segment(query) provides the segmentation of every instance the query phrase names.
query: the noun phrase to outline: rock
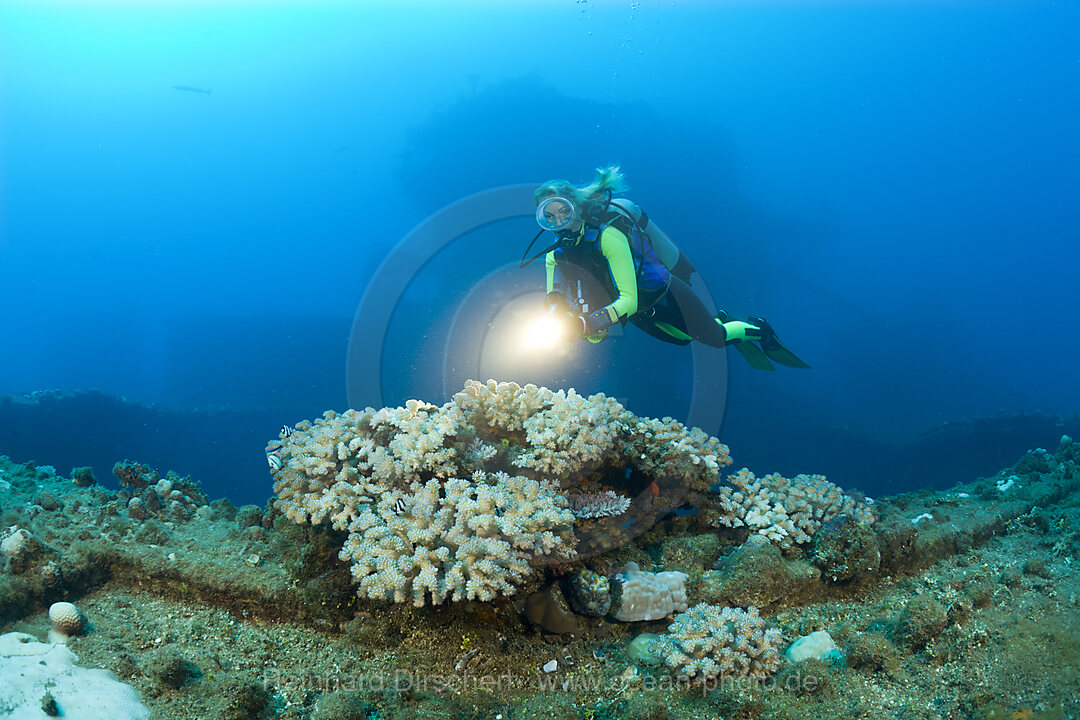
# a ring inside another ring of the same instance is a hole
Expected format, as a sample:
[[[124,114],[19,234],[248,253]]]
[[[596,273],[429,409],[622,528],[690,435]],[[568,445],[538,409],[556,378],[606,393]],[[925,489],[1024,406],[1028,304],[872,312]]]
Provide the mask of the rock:
[[[42,490],[35,494],[33,502],[47,511],[55,511],[63,508],[63,503],[57,495],[51,491],[47,490]]]
[[[898,623],[897,632],[900,639],[912,648],[919,649],[923,647],[938,636],[944,628],[947,620],[947,612],[945,607],[933,597],[924,596],[916,598],[910,602],[903,612]]]
[[[6,537],[0,545],[0,556],[7,560],[13,573],[21,575],[28,567],[42,552],[41,543],[28,531],[24,529],[18,529]]]
[[[809,562],[802,560],[786,560],[779,549],[763,535],[751,535],[746,542],[731,554],[717,562],[718,569],[704,572],[698,591],[699,599],[707,603],[743,607],[754,606],[761,608],[790,600],[817,589],[820,571]]]
[[[86,466],[84,467],[77,467],[72,469],[71,474],[72,482],[79,487],[90,487],[97,484],[97,480],[94,474],[92,467]]]
[[[655,641],[659,640],[662,636],[658,634],[650,633],[641,633],[634,638],[629,644],[626,651],[627,657],[633,661],[652,666],[660,665],[663,661],[662,657],[652,652],[652,646]]]
[[[813,562],[820,569],[825,580],[833,582],[845,582],[877,573],[881,562],[881,556],[877,536],[868,524],[845,514],[837,517],[822,526],[814,536],[810,557]]]
[[[532,594],[526,599],[524,613],[527,619],[532,623],[539,626],[548,632],[557,634],[572,633],[580,633],[577,617],[571,611],[558,585],[551,584],[543,589]]]
[[[195,665],[184,658],[179,651],[172,647],[162,647],[153,651],[150,655],[144,672],[158,681],[162,685],[177,690],[190,680],[201,676],[201,673]]]
[[[829,633],[825,631],[817,631],[799,638],[791,644],[785,652],[785,659],[791,663],[796,663],[811,659],[824,661],[837,659],[841,658],[841,653]]]

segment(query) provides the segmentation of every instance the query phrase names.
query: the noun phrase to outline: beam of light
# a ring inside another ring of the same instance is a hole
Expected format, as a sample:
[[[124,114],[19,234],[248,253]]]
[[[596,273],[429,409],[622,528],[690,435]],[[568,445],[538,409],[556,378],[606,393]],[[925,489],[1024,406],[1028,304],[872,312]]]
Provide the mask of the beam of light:
[[[567,339],[567,329],[564,323],[549,315],[543,315],[528,322],[522,330],[522,343],[525,347],[534,349],[555,347],[559,343]]]

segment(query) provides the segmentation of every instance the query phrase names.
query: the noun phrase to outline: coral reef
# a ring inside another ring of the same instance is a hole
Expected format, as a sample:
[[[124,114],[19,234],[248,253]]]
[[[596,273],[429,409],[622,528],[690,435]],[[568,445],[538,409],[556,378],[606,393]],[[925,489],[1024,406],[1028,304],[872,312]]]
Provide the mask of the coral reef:
[[[8,529],[9,534],[5,535],[0,543],[0,555],[7,563],[11,571],[16,574],[22,574],[36,558],[40,556],[42,550],[40,541],[24,528],[13,527]]]
[[[605,519],[625,513],[632,501],[610,489],[595,493],[564,493],[565,487],[588,487],[590,475],[606,481],[608,469],[651,469],[668,485],[709,486],[729,461],[726,447],[698,430],[689,431],[674,421],[640,420],[603,394],[584,398],[572,390],[555,392],[531,385],[471,381],[442,408],[411,399],[404,407],[327,412],[321,420],[301,422],[266,447],[275,479],[276,507],[295,523],[328,524],[348,534],[340,558],[350,562],[359,596],[417,605],[511,595],[534,574],[534,566],[573,559],[579,537],[573,531],[575,520]]]
[[[97,484],[97,480],[92,467],[87,466],[73,468],[71,472],[72,483],[80,487],[90,487]]]
[[[527,421],[561,400],[541,389],[470,384],[467,398],[331,417],[343,446],[300,423],[266,448],[281,462],[276,481],[324,462],[328,477],[298,473],[284,491],[315,512],[299,523],[284,514],[284,502],[239,508],[222,499],[170,512],[170,476],[145,467],[118,492],[102,485],[80,486],[46,467],[0,460],[0,542],[35,544],[0,569],[0,629],[46,637],[53,602],[75,602],[94,626],[67,641],[88,667],[108,668],[136,688],[155,716],[311,720],[315,718],[1067,717],[1080,690],[1080,473],[1076,447],[1067,437],[1055,452],[1031,451],[1014,468],[941,492],[931,490],[877,499],[875,523],[860,517],[855,494],[824,506],[809,540],[786,545],[751,527],[710,526],[725,511],[723,494],[708,491],[729,461],[712,439],[698,437],[676,452],[680,431],[663,421],[638,420],[604,398],[597,421],[619,423],[617,432],[596,432],[598,456],[580,432],[544,459],[529,451]],[[446,583],[451,572],[487,560],[508,585],[475,583],[476,601],[436,603],[434,592],[420,574],[410,575],[424,561]],[[848,662],[778,660],[780,639],[830,635]],[[568,496],[612,492],[631,499],[623,516],[574,517]],[[356,595],[364,577],[396,583],[405,575],[403,601],[377,593]],[[377,568],[357,581],[353,568],[365,543],[386,564],[391,557],[409,562]],[[514,462],[584,463],[565,476]],[[663,601],[626,601],[638,579]],[[630,623],[616,617],[627,606],[657,606]],[[681,593],[655,587],[663,575],[680,580]],[[352,519],[378,515],[373,536]],[[72,699],[52,690],[57,713]],[[475,540],[475,558],[453,554]],[[849,497],[856,506],[826,519],[827,510],[842,508]],[[601,534],[596,553],[582,553],[589,540]],[[43,692],[28,698],[36,709],[47,699]],[[465,538],[437,557],[450,537]],[[499,504],[502,492],[527,496]],[[414,591],[423,586],[424,603],[415,607]],[[300,449],[326,446],[325,456]],[[430,526],[430,537],[407,538]]]
[[[702,683],[728,677],[763,680],[775,674],[781,663],[781,632],[775,628],[765,629],[765,623],[754,606],[747,609],[714,606],[702,603],[676,616],[666,635],[655,641],[651,649],[678,676]]]
[[[117,681],[112,674],[100,669],[88,669],[74,664],[78,657],[64,645],[37,642],[33,636],[25,633],[0,634],[0,711],[10,718],[38,718],[44,716],[78,717],[88,720],[146,720],[151,715],[131,687]]]
[[[765,609],[791,597],[805,598],[814,596],[819,589],[821,572],[806,560],[785,558],[779,548],[762,535],[754,534],[729,554],[717,560],[715,569],[701,572],[696,597],[707,602],[745,606],[752,605]]]
[[[745,467],[727,479],[726,484],[717,489],[724,513],[718,520],[718,524],[733,528],[745,527],[768,538],[784,549],[807,543],[823,524],[842,514],[848,514],[858,521],[868,524],[874,523],[875,515],[869,503],[844,494],[842,490],[819,475],[799,475],[791,480],[775,473],[758,478]]]
[[[559,634],[580,632],[580,626],[579,619],[571,609],[561,589],[557,583],[552,583],[544,588],[529,595],[526,599],[524,605],[524,617],[531,623],[540,627],[550,633]]]
[[[491,600],[500,595],[511,595],[532,573],[531,564],[541,559],[556,560],[574,557],[570,529],[574,518],[551,483],[497,472],[489,477],[481,473],[468,480],[451,478],[443,482],[433,479],[422,485],[414,483],[403,508],[395,511],[394,505],[405,496],[386,495],[372,506],[363,507],[345,528],[350,532],[339,557],[350,562],[360,596],[423,605],[429,600],[437,604],[449,600]]]
[[[861,576],[868,577],[876,573],[880,565],[880,551],[876,536],[870,524],[851,515],[841,514],[823,524],[813,537],[810,558],[821,570],[823,577],[834,582],[846,582]]]
[[[125,460],[114,465],[113,472],[121,486],[120,499],[126,502],[130,518],[140,521],[153,517],[188,520],[201,508],[207,506],[208,499],[197,482],[169,470],[163,479],[158,471],[143,464]]]

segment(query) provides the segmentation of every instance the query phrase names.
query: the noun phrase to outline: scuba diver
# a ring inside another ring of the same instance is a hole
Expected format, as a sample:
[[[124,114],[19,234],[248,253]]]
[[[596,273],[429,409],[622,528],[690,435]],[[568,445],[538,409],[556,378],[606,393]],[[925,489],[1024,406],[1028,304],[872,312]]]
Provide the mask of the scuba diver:
[[[593,343],[605,340],[612,325],[630,322],[658,340],[683,346],[695,340],[717,348],[732,344],[756,370],[774,370],[773,362],[796,368],[811,367],[781,343],[769,323],[759,316],[739,321],[722,311],[714,315],[691,288],[691,277],[696,271],[687,258],[639,206],[624,198],[613,198],[613,194],[625,192],[627,187],[618,166],[597,169],[593,183],[580,187],[563,180],[549,180],[534,191],[537,221],[541,229],[522,256],[521,267],[545,255],[547,286],[546,302],[548,313],[572,323],[577,334]],[[545,230],[556,234],[557,241],[527,260],[526,256]],[[598,297],[606,304],[590,312],[588,300]]]

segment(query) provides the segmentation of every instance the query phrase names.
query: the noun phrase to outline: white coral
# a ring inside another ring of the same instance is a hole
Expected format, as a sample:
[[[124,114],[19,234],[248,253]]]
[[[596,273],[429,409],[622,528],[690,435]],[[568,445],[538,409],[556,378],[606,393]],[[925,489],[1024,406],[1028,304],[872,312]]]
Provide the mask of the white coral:
[[[755,606],[747,609],[714,606],[702,603],[676,616],[666,634],[652,643],[651,649],[678,676],[696,682],[707,682],[726,677],[764,680],[774,675],[780,666],[782,638],[779,630],[774,628],[767,629]]]
[[[669,483],[679,483],[691,488],[704,492],[720,481],[720,472],[732,463],[727,446],[698,428],[689,428],[669,417],[661,419],[639,418],[631,425],[624,443],[626,453],[636,458],[637,469],[653,477],[662,479]]]
[[[554,392],[536,385],[471,381],[441,408],[412,399],[404,407],[326,412],[319,420],[296,423],[294,432],[268,443],[277,507],[295,523],[329,524],[349,535],[340,557],[350,562],[360,595],[417,604],[463,599],[488,599],[513,592],[532,572],[531,563],[571,557],[574,553],[573,514],[560,490],[602,466],[633,467],[666,481],[672,479],[706,489],[729,461],[727,448],[698,429],[689,430],[672,420],[640,420],[603,394],[584,398],[572,390]],[[612,500],[611,513],[623,507],[627,499]],[[489,466],[512,470],[512,474],[489,471]]]
[[[7,535],[0,544],[0,555],[5,559],[18,559],[33,552],[35,548],[35,538],[25,529],[15,528],[11,534]]]
[[[633,622],[657,620],[684,610],[688,607],[685,583],[688,576],[684,573],[676,571],[667,571],[656,573],[641,571],[636,563],[628,562],[622,571],[613,577],[619,584],[620,605],[614,612],[614,618],[622,622]]]
[[[616,437],[626,430],[630,416],[618,402],[601,394],[584,398],[572,389],[550,394],[548,406],[532,415],[521,424],[526,433],[527,445],[512,461],[517,466],[564,477],[586,465],[597,465],[614,454]]]
[[[48,614],[54,633],[50,637],[56,641],[63,642],[70,637],[82,634],[85,627],[86,619],[74,604],[67,602],[56,602],[51,605]]]
[[[436,479],[415,487],[402,512],[394,513],[388,497],[354,520],[340,558],[352,563],[352,573],[361,596],[423,605],[430,599],[435,604],[450,600],[491,600],[500,595],[510,595],[532,572],[531,563],[540,557],[566,559],[573,556],[571,527],[574,519],[564,500],[552,484],[496,472],[485,484],[453,478],[441,484]]]
[[[616,516],[624,514],[631,504],[630,498],[618,494],[611,490],[599,493],[585,494],[568,494],[569,507],[576,517],[587,519]]]
[[[819,475],[799,475],[792,479],[787,479],[776,473],[759,478],[744,468],[728,479],[726,484],[718,489],[722,514],[716,523],[730,527],[745,527],[768,538],[783,548],[807,543],[822,525],[837,516],[846,513],[866,523],[872,523],[875,519],[870,505],[844,493],[840,488]]]

